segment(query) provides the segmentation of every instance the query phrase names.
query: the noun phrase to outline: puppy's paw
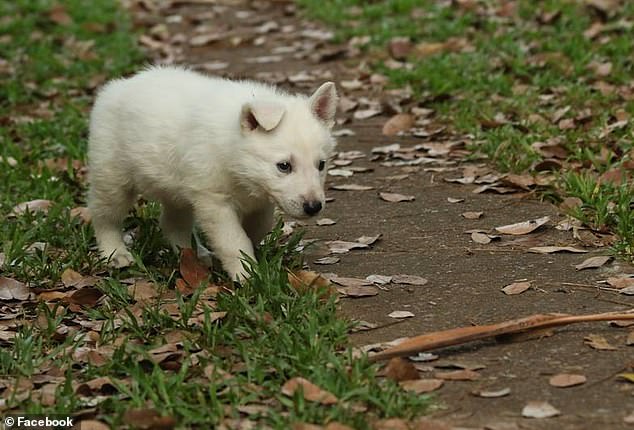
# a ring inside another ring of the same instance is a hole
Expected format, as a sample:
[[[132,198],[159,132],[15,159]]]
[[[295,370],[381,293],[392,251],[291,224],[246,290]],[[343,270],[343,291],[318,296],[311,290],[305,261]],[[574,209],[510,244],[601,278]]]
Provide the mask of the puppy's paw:
[[[129,267],[134,262],[134,258],[130,252],[126,251],[120,251],[116,250],[110,259],[108,264],[114,268],[120,268]]]

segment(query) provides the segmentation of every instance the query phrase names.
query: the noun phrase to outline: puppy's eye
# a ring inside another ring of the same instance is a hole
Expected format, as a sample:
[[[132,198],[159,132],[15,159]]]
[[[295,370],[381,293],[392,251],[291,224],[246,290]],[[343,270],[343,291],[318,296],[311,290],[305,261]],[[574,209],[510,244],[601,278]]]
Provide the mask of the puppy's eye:
[[[291,164],[288,162],[279,162],[281,163],[277,163],[277,167],[280,172],[286,173],[290,173],[292,170]]]
[[[323,171],[325,167],[325,162],[324,160],[320,160],[318,167],[319,171]]]

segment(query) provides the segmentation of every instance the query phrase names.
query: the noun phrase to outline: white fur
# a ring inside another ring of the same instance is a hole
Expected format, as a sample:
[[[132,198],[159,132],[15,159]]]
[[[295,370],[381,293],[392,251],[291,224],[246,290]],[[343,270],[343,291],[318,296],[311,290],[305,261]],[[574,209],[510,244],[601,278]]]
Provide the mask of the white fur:
[[[278,206],[291,217],[305,218],[304,204],[310,202],[325,203],[324,182],[327,168],[318,170],[320,160],[328,161],[335,143],[330,133],[337,103],[336,91],[332,83],[323,84],[311,98],[287,94],[270,86],[250,81],[233,81],[206,76],[176,67],[156,67],[144,71],[128,79],[112,81],[103,88],[97,98],[91,115],[89,149],[90,175],[89,207],[100,252],[116,266],[129,265],[133,259],[122,240],[122,221],[139,194],[162,203],[161,229],[175,247],[189,247],[193,223],[197,224],[206,235],[215,254],[233,279],[246,276],[240,259],[241,251],[253,258],[253,249],[272,227],[274,205]],[[276,164],[286,161],[291,163],[292,173],[281,172]]]

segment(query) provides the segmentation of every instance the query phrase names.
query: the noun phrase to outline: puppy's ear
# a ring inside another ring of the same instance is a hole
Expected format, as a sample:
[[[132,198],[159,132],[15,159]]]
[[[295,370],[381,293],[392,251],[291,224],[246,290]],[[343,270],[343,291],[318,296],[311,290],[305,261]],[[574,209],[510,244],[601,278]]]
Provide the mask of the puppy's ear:
[[[335,84],[332,82],[326,82],[317,89],[309,99],[309,106],[314,115],[323,123],[328,127],[332,127],[334,125],[334,121],[338,100]]]
[[[240,122],[243,132],[250,132],[255,130],[259,127],[267,132],[277,128],[285,113],[285,108],[281,105],[274,103],[262,101],[256,101],[251,103],[247,103],[243,105],[241,113]]]

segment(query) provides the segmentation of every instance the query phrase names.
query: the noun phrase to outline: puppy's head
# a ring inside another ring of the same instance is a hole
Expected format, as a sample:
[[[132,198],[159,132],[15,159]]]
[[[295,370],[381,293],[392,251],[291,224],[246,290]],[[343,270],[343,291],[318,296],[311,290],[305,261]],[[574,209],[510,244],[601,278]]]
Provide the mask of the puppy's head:
[[[240,177],[247,180],[258,189],[263,191],[287,214],[296,218],[305,218],[316,215],[325,205],[324,185],[328,163],[336,144],[330,132],[333,125],[338,99],[335,86],[332,82],[326,82],[308,98],[299,96],[295,97],[287,96],[270,100],[258,100],[245,104],[242,108],[240,123],[244,144],[240,159]]]

